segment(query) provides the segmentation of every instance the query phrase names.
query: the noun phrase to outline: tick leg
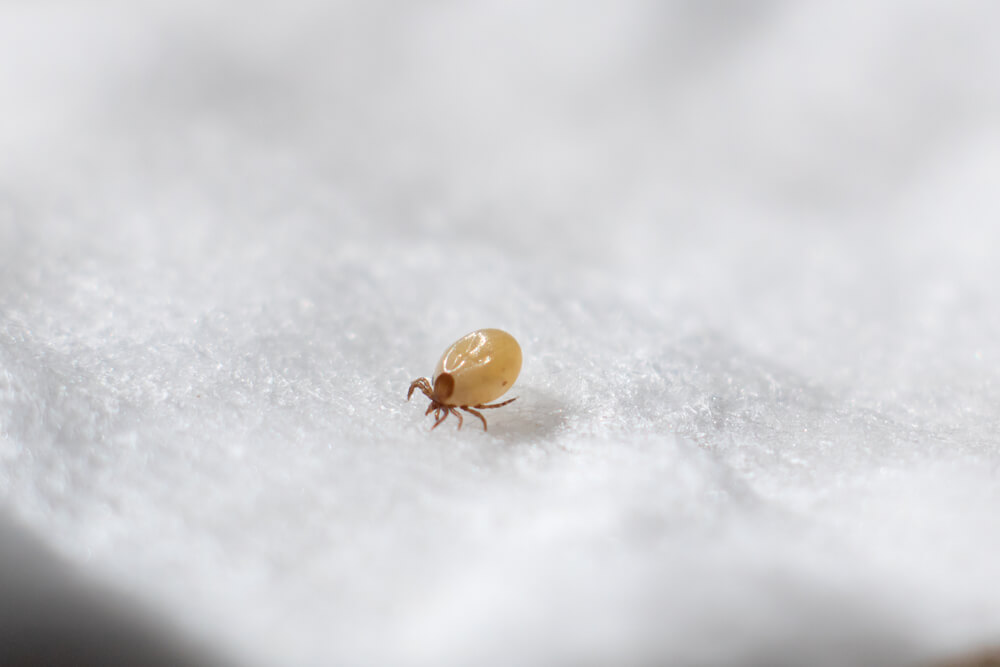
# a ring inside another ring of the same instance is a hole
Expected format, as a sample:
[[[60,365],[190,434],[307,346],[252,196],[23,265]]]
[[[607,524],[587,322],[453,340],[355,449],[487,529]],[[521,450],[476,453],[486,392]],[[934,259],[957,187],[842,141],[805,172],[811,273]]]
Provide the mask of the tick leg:
[[[415,389],[419,388],[426,395],[430,398],[431,387],[427,378],[418,378],[411,383],[407,396],[407,400],[410,400]]]
[[[487,429],[487,423],[485,417],[481,413],[474,409],[468,406],[458,406],[463,410],[472,414],[479,418],[482,422],[484,427],[484,431],[488,430]],[[480,407],[479,405],[475,407]]]
[[[455,415],[459,421],[457,429],[460,430],[463,424],[463,418],[456,408],[450,406],[447,408],[450,413]]]
[[[440,407],[436,410],[440,411],[441,415],[440,417],[437,417],[438,411],[435,412],[435,416],[437,420],[430,430],[432,430],[442,423],[447,417],[449,413],[448,409]]]
[[[515,401],[519,397],[516,397],[500,403],[488,405],[482,404],[475,405],[474,407],[478,409],[489,409],[502,407],[511,403]]]
[[[433,411],[439,410],[440,408],[439,404],[436,404],[438,403],[432,401],[425,412],[425,416],[429,414]]]

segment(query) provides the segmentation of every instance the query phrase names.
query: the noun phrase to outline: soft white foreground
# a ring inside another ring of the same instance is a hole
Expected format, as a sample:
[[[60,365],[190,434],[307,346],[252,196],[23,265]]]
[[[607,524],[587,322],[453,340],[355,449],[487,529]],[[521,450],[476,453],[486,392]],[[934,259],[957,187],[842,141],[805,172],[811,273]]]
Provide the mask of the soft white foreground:
[[[775,664],[907,664],[1000,642],[1000,98],[998,4],[915,3],[683,3],[235,3],[165,2],[6,3],[0,19],[0,510],[109,594],[122,592],[240,663],[271,665]],[[431,433],[424,400],[403,401],[410,379],[428,374],[448,343],[479,327],[504,327],[521,341],[525,361],[512,406],[489,413],[490,431],[449,421]]]

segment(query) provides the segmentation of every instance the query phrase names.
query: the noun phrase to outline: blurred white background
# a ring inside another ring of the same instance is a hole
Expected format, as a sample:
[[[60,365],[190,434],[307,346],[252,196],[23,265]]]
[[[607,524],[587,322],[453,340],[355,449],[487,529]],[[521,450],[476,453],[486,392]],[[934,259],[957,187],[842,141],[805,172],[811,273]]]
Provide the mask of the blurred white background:
[[[240,664],[916,664],[1000,644],[1000,270],[997,265],[1000,156],[1000,7],[994,3],[584,2],[14,2],[0,5],[0,510],[109,594],[122,592]],[[491,415],[491,432],[431,426],[404,392],[460,334],[491,325],[514,332],[526,354],[516,403]]]

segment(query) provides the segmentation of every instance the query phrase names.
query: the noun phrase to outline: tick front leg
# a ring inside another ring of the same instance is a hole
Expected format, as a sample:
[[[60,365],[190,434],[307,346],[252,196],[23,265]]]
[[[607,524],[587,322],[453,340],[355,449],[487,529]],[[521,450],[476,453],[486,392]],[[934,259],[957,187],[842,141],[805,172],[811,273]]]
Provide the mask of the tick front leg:
[[[436,429],[435,428],[445,421],[449,414],[449,409],[442,407],[438,407],[435,413],[437,420],[430,430]],[[437,417],[439,411],[440,413],[440,417]]]
[[[428,378],[421,377],[415,380],[410,385],[407,396],[407,400],[410,400],[415,389],[419,388],[429,399],[431,396],[431,387]]]

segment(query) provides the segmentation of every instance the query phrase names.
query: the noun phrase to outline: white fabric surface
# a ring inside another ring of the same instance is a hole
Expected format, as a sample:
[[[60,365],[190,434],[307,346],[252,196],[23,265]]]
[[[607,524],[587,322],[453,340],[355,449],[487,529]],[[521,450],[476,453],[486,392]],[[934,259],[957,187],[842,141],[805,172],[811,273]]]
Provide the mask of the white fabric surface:
[[[997,3],[530,3],[124,3],[97,2],[0,4],[0,509],[110,591],[124,591],[244,664],[909,664],[1000,643],[1000,195],[1000,47]],[[472,329],[501,326],[521,340],[525,359],[514,404],[489,415],[490,431],[448,422],[431,433],[424,400],[404,401],[409,380],[429,373],[446,345]]]

